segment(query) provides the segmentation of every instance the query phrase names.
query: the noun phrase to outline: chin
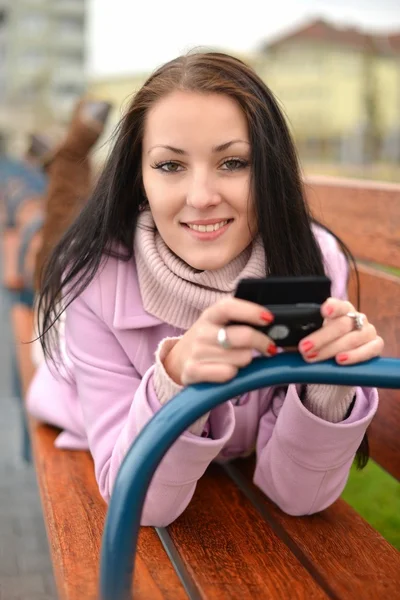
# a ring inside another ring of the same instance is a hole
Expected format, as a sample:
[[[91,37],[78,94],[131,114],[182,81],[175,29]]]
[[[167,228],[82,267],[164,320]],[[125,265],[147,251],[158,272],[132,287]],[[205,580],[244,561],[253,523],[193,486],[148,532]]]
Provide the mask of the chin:
[[[217,270],[224,267],[225,265],[229,263],[231,259],[227,258],[225,261],[221,256],[215,257],[210,257],[210,258],[202,256],[197,257],[188,255],[190,256],[182,256],[181,258],[191,267],[199,271],[210,271]]]

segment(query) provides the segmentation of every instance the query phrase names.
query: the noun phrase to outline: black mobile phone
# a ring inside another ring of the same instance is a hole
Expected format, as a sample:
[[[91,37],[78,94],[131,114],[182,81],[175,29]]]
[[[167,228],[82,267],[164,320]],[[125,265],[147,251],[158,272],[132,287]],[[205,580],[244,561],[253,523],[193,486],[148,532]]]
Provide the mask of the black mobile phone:
[[[274,321],[270,324],[256,328],[270,337],[279,347],[295,347],[304,337],[321,328],[323,321],[320,311],[320,307],[331,294],[331,280],[326,276],[272,277],[257,279],[240,279],[234,297],[256,303],[267,308],[274,316]]]

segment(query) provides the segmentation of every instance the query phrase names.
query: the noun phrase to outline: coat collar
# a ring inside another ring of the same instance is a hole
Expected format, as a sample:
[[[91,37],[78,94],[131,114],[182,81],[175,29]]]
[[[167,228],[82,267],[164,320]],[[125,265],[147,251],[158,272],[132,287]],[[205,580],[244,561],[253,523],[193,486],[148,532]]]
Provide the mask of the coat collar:
[[[116,287],[115,306],[113,320],[113,327],[116,329],[137,329],[157,326],[163,324],[163,321],[145,311],[143,305],[138,280],[136,266],[133,257],[130,261],[116,260]]]

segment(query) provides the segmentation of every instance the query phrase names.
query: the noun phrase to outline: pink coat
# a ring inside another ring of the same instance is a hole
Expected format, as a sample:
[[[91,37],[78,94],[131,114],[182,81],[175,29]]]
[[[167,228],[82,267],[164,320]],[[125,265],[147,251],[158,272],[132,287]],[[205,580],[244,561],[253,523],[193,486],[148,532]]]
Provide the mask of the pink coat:
[[[67,309],[66,324],[66,346],[71,366],[69,376],[54,375],[54,368],[43,363],[37,371],[28,394],[28,410],[38,419],[55,425],[63,429],[56,442],[58,448],[89,449],[94,459],[96,477],[102,497],[108,502],[122,460],[137,434],[160,407],[153,387],[154,354],[161,339],[182,334],[181,330],[164,323],[143,310],[134,261],[124,262],[110,258],[88,287]],[[201,437],[186,431],[176,442],[167,454],[156,473],[148,493],[142,518],[143,525],[165,526],[175,520],[185,509],[192,497],[198,480],[212,460],[226,461],[255,449],[257,458],[254,482],[288,514],[303,515],[318,512],[332,504],[340,495],[346,483],[354,455],[377,408],[377,390],[357,388],[355,405],[349,418],[337,424],[324,421],[307,410],[301,402],[295,384],[286,389],[270,388],[258,390],[245,395],[237,406],[228,401],[211,412],[209,424],[213,436]],[[345,297],[346,265],[331,236],[321,231],[318,236],[324,254],[327,271],[333,282],[332,296]]]

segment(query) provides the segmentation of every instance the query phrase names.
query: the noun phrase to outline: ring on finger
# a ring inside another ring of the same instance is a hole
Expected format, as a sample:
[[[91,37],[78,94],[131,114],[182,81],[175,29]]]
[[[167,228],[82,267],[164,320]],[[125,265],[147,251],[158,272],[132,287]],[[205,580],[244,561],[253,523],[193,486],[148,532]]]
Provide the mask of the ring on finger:
[[[232,346],[228,338],[226,330],[224,327],[223,327],[218,330],[217,338],[217,342],[219,346],[226,350],[228,350],[232,348]]]
[[[345,315],[353,319],[353,329],[358,331],[362,330],[365,322],[365,316],[357,312],[349,312]]]

